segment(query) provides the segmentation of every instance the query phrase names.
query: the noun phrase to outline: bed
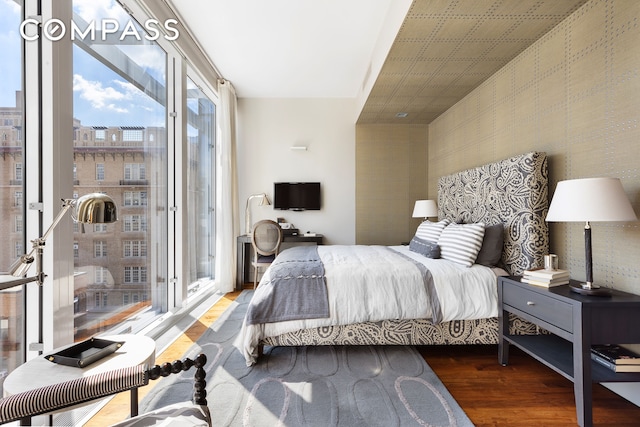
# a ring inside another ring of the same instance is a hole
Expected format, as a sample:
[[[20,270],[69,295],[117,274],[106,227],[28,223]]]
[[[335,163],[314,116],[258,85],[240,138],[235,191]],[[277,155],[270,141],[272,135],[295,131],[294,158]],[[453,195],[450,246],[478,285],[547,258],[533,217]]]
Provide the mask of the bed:
[[[352,246],[318,247],[316,252],[304,251],[300,259],[288,249],[280,254],[281,266],[301,265],[305,274],[294,273],[310,279],[302,288],[307,294],[286,293],[286,298],[298,301],[306,317],[292,317],[290,312],[275,317],[265,314],[271,307],[288,304],[267,302],[264,293],[280,275],[270,269],[266,271],[252,299],[237,344],[249,365],[255,364],[264,346],[355,345],[420,345],[495,344],[498,340],[496,275],[519,275],[526,269],[542,265],[542,258],[549,250],[548,228],[544,220],[548,207],[548,178],[546,153],[532,152],[439,178],[438,184],[438,221],[420,224],[410,246],[398,247],[368,246]],[[447,259],[428,257],[417,245],[426,241],[417,238],[420,232],[432,232],[436,224],[443,224],[443,230],[465,227],[465,233],[485,227],[480,239],[484,246],[489,229],[500,229],[502,246],[496,265],[481,265],[471,261],[470,265],[451,261],[452,252],[444,240],[444,233],[439,237],[443,253],[447,247]],[[511,323],[512,333],[528,334],[537,333],[535,326],[515,318]],[[391,276],[376,290],[366,291],[388,269]],[[347,271],[345,283],[337,284],[337,270]],[[353,257],[362,259],[363,267],[356,269],[350,263]],[[452,308],[450,299],[459,298],[464,302]],[[329,293],[328,302],[319,309],[317,302],[326,298]],[[373,319],[363,319],[363,312],[375,315]],[[392,306],[390,311],[380,306]],[[373,294],[379,301],[371,301]]]

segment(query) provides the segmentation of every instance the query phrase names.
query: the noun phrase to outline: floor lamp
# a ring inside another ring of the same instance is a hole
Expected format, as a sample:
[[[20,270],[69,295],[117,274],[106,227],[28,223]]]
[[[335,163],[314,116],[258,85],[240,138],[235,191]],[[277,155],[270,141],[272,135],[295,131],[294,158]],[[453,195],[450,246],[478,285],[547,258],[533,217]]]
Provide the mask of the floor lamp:
[[[91,193],[75,199],[62,199],[62,208],[50,226],[42,236],[31,241],[32,245],[31,251],[17,259],[10,268],[9,274],[19,279],[12,283],[3,283],[4,287],[15,286],[19,284],[35,281],[39,286],[39,304],[40,322],[39,327],[38,346],[42,347],[43,341],[42,321],[43,303],[42,285],[46,276],[43,270],[43,256],[46,240],[68,211],[73,208],[72,215],[73,220],[81,224],[112,223],[117,220],[117,210],[116,205],[112,198],[105,194],[99,193]],[[35,260],[36,274],[31,277],[24,277]],[[42,351],[41,347],[33,350]]]
[[[609,291],[593,284],[592,255],[591,222],[636,221],[637,217],[624,190],[620,180],[616,178],[602,177],[604,178],[592,178],[568,180],[558,182],[557,186],[550,205],[546,219],[549,222],[584,222],[585,255],[586,277],[585,283],[571,286],[571,290],[578,293],[588,295],[608,295]]]

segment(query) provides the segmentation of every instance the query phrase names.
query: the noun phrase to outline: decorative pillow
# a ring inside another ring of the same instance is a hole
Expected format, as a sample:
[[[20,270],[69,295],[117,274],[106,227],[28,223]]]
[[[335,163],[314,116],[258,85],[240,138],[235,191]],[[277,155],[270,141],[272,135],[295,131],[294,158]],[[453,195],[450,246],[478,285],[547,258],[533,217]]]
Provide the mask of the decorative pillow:
[[[447,218],[443,220],[435,223],[427,220],[421,223],[418,227],[416,231],[415,236],[421,239],[437,243],[441,233],[444,229],[450,222]]]
[[[440,248],[437,243],[419,238],[414,236],[411,241],[409,245],[409,249],[414,252],[422,254],[426,257],[435,259],[440,258]]]
[[[485,265],[483,266],[493,267],[498,265],[501,259],[503,247],[503,239],[504,227],[502,223],[485,227],[485,231],[482,245],[475,261],[476,264]]]
[[[467,267],[472,266],[482,245],[485,229],[484,223],[464,224],[454,224],[447,225],[442,232],[438,241],[441,251],[441,258],[453,261]]]

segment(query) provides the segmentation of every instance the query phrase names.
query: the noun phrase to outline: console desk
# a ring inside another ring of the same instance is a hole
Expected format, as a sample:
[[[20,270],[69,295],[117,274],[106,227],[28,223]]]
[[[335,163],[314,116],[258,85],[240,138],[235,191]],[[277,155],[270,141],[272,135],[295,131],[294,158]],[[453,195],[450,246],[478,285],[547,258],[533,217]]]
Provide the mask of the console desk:
[[[252,255],[251,236],[247,235],[237,236],[237,269],[236,290],[242,290],[244,283],[249,281],[250,275]],[[316,234],[315,236],[293,235],[284,235],[281,250],[287,247],[302,245],[323,245],[323,234]]]
[[[592,383],[611,382],[640,382],[640,372],[616,373],[591,360],[591,344],[640,344],[640,296],[614,290],[609,297],[579,295],[571,291],[568,285],[547,288],[521,283],[519,277],[498,277],[499,310],[499,363],[507,366],[509,344],[514,345],[574,383],[574,390],[578,424],[584,427],[593,426],[592,409]],[[509,312],[546,329],[551,334],[531,335],[509,335]]]

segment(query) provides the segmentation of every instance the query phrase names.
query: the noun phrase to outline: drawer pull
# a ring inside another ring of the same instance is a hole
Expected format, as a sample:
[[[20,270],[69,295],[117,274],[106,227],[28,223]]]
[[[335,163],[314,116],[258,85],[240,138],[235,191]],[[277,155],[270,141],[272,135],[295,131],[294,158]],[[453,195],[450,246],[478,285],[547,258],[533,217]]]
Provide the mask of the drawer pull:
[[[534,306],[535,304],[535,302],[531,301],[527,301],[527,305],[530,306]]]

